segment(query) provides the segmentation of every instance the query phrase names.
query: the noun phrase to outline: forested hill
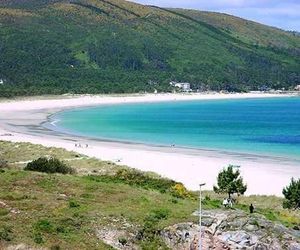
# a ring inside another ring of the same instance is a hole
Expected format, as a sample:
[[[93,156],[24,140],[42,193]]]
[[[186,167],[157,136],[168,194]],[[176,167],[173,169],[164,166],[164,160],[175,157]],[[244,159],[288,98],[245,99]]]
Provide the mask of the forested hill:
[[[292,87],[300,83],[300,36],[296,33],[288,32],[224,14],[178,9],[165,9],[152,6],[145,6],[121,0],[1,0],[0,5],[0,96],[75,93],[117,93],[161,90],[165,91],[169,89],[169,80],[191,82],[194,88],[218,90],[254,90],[265,86],[275,88]]]

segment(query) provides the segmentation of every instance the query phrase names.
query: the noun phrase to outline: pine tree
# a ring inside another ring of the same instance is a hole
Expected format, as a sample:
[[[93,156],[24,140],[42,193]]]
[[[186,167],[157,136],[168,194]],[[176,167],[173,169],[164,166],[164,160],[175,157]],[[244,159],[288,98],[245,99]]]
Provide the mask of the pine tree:
[[[285,187],[282,192],[285,198],[283,205],[284,208],[295,209],[300,209],[300,179],[296,180],[293,177],[289,186]]]
[[[227,193],[230,200],[232,194],[243,194],[245,193],[247,189],[247,185],[243,183],[243,179],[240,175],[240,171],[238,170],[234,170],[234,168],[238,168],[240,166],[229,165],[228,167],[223,169],[218,175],[217,180],[217,186],[213,187],[215,192],[218,193]]]

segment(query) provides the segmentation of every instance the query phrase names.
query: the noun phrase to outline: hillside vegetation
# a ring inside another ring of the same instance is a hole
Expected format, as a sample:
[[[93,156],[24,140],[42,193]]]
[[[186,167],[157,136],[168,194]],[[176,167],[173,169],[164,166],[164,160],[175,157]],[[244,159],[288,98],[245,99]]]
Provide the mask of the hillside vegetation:
[[[262,87],[283,88],[293,87],[300,82],[300,37],[295,33],[287,32],[224,14],[178,9],[165,9],[152,6],[145,6],[121,0],[6,0],[0,2],[0,77],[4,82],[0,87],[0,96],[9,97],[19,95],[29,95],[75,93],[123,93],[145,91],[169,91],[169,80],[191,82],[193,88],[218,90],[241,91],[254,90]]]

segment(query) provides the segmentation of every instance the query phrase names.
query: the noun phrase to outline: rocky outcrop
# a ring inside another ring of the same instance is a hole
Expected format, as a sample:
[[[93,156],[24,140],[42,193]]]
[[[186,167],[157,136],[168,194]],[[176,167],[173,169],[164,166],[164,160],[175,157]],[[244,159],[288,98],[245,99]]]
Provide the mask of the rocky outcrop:
[[[202,227],[202,243],[203,249],[242,249],[265,250],[278,250],[283,249],[296,250],[300,250],[300,232],[295,230],[289,229],[279,224],[269,221],[262,216],[257,214],[250,215],[238,210],[212,210],[203,212]],[[178,250],[194,250],[198,249],[199,231],[199,226],[193,223],[181,223],[164,229],[161,234],[165,242],[171,249]]]
[[[96,232],[97,237],[107,244],[111,246],[115,249],[122,250],[137,250],[140,248],[139,247],[135,245],[134,241],[135,237],[136,236],[124,230],[115,229],[109,228],[101,228],[103,229],[98,229]]]
[[[136,239],[137,231],[134,225],[130,223],[124,218],[112,218],[104,216],[102,216],[102,219],[106,221],[105,226],[97,226],[95,233],[98,239],[99,239],[108,245],[114,248],[114,249],[123,250],[136,250],[141,249],[137,246],[136,241]]]
[[[21,211],[16,208],[11,207],[4,202],[0,200],[0,208],[8,209],[7,210],[7,211],[13,214],[19,214],[20,212]]]
[[[48,250],[45,248],[41,248],[43,247],[38,248],[30,246],[23,244],[14,245],[6,246],[6,247],[2,245],[1,246],[1,241],[0,243],[0,249],[3,250]]]

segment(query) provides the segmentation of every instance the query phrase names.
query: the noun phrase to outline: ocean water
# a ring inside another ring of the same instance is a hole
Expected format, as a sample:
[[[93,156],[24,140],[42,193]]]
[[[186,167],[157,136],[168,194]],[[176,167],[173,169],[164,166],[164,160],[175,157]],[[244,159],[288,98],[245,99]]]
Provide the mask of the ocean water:
[[[58,113],[51,117],[55,124],[55,129],[68,133],[96,138],[158,145],[177,146],[206,149],[212,149],[233,152],[247,153],[274,156],[283,156],[291,158],[300,159],[300,97],[291,97],[289,98],[242,99],[227,100],[191,101],[152,103],[127,104],[104,106],[70,110]]]

